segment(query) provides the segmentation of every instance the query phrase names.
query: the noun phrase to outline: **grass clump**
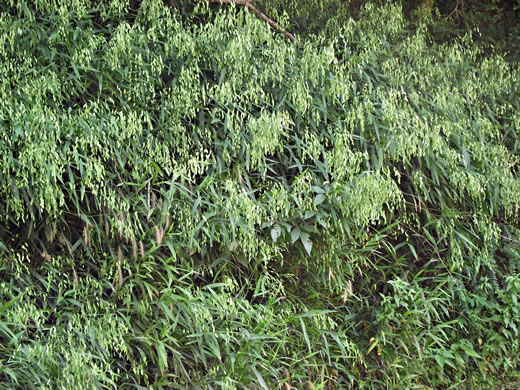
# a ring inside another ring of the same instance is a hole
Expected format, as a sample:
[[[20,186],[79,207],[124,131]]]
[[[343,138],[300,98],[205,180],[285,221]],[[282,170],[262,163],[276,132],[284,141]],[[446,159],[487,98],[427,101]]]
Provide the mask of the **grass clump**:
[[[468,34],[449,43],[436,43],[423,23],[411,29],[399,6],[365,6],[358,21],[330,22],[322,33],[290,42],[241,8],[149,1],[74,2],[59,5],[43,0],[35,2],[8,2],[0,18],[0,135],[0,302],[0,378],[7,388],[425,388],[514,386],[518,383],[520,310],[519,179],[520,74],[518,64],[481,50]]]

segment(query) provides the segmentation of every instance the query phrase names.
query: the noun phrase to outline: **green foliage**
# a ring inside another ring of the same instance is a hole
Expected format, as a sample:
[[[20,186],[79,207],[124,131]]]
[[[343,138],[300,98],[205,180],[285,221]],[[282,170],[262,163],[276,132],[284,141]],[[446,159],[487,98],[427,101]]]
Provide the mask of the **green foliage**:
[[[323,28],[293,44],[240,7],[162,1],[40,2],[7,1],[0,16],[0,303],[0,379],[7,388],[397,388],[442,388],[457,385],[480,389],[519,384],[520,294],[520,73],[518,64],[482,51],[469,33],[449,43],[437,43],[424,22],[411,27],[398,6],[364,6],[358,21],[333,17]],[[281,25],[288,25],[288,14],[269,10]]]

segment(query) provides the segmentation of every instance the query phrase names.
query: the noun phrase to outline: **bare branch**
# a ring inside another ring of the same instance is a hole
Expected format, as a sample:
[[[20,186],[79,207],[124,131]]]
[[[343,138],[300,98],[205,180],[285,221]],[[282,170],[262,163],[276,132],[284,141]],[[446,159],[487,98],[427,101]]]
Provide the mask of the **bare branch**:
[[[269,24],[273,28],[282,33],[291,41],[295,42],[295,37],[290,33],[284,29],[277,23],[271,19],[261,11],[252,5],[251,3],[257,1],[261,0],[206,0],[211,3],[230,4],[234,3],[235,4],[242,5],[255,13],[258,18],[263,20]]]
[[[269,18],[262,12],[256,8],[248,1],[246,1],[244,5],[255,13],[257,17],[265,21],[272,27],[281,32],[290,40],[294,42],[295,41],[295,37],[284,29],[274,21]]]

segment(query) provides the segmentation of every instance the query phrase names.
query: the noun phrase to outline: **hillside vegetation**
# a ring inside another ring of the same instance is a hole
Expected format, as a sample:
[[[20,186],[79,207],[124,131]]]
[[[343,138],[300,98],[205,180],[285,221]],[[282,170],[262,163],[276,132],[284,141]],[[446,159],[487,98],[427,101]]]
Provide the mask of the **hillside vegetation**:
[[[355,21],[341,9],[315,32],[297,34],[294,43],[240,6],[155,0],[131,1],[11,1],[0,5],[0,337],[0,387],[18,389],[146,389],[197,388],[248,389],[518,388],[520,379],[520,73],[519,64],[475,40],[475,33],[457,33],[449,39],[434,39],[432,15],[420,14],[411,25],[398,4],[364,5]],[[296,26],[280,6],[268,9],[269,17],[290,29]]]

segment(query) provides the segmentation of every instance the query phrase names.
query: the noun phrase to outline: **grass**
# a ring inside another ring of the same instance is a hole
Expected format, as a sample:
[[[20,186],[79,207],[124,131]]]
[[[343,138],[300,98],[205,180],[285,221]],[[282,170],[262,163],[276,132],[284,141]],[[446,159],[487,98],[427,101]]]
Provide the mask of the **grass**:
[[[316,389],[357,388],[513,388],[519,380],[520,210],[519,152],[520,74],[517,62],[477,43],[469,33],[446,43],[432,35],[439,22],[427,15],[411,24],[397,5],[366,5],[355,22],[341,8],[312,35],[301,33],[293,43],[240,7],[157,1],[74,2],[58,8],[49,0],[6,3],[0,22],[0,203],[0,380],[5,388],[133,388]],[[268,15],[292,33],[308,10],[300,10],[291,26],[288,15],[269,8]]]

